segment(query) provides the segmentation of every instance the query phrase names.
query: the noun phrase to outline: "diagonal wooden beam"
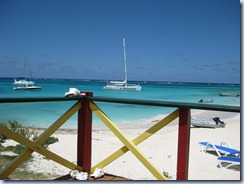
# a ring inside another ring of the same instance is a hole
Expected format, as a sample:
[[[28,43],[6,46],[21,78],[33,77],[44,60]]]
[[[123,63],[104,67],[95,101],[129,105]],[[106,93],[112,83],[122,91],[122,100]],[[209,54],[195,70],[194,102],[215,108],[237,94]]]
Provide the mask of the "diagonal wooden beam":
[[[171,122],[175,120],[179,115],[179,111],[178,109],[176,110],[163,119],[161,120],[153,126],[151,127],[143,133],[139,135],[139,136],[132,140],[132,142],[136,145],[140,144],[142,142],[150,137],[155,133],[167,125]],[[92,167],[91,172],[92,173],[95,169],[96,168],[102,168],[106,166],[124,154],[130,150],[125,146],[123,146],[112,154],[99,163]]]
[[[2,125],[0,125],[1,131],[0,130],[1,134],[3,131],[5,135],[9,138],[16,141],[30,149],[60,164],[71,169],[83,170],[82,169],[82,168],[65,159],[54,153],[48,150],[44,147],[34,142],[33,142],[17,133],[13,131]]]
[[[77,101],[79,102],[76,103],[68,110],[57,120],[44,132],[41,134],[35,142],[35,143],[40,144],[40,145],[44,143],[47,138],[48,138],[60,127],[76,112],[81,108],[81,102]],[[4,179],[12,173],[27,157],[33,153],[33,150],[29,149],[26,149],[17,157],[6,167],[0,172],[0,179]],[[5,133],[0,130],[0,131],[3,135]]]
[[[157,179],[161,180],[165,180],[168,178],[162,174],[153,164],[150,160],[143,155],[133,142],[130,141],[120,130],[102,111],[92,102],[90,102],[90,107],[92,110],[105,124],[119,139],[137,158]]]

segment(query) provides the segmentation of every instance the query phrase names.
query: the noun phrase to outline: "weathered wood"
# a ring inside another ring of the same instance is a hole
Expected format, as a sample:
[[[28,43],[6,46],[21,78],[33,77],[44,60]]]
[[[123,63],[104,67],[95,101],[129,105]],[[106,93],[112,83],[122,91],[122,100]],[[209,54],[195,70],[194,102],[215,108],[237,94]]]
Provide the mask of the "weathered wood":
[[[108,117],[93,103],[90,104],[90,105],[93,111],[116,136],[137,158],[158,180],[165,180],[168,178],[161,173],[147,157],[138,149],[134,143],[127,138],[124,134]]]
[[[177,118],[178,118],[179,113],[178,109],[177,109],[166,117],[158,122],[143,133],[131,141],[136,145],[138,145],[153,135],[171,122]],[[99,163],[93,166],[91,170],[92,173],[95,169],[96,168],[102,168],[106,166],[129,151],[129,149],[125,146],[123,146],[112,154]]]
[[[188,174],[189,156],[190,138],[190,128],[191,118],[190,109],[186,108],[183,108],[179,109],[179,121],[178,140],[178,147],[177,166],[177,180],[187,180],[188,178]]]
[[[90,173],[91,166],[91,162],[92,146],[91,147],[92,141],[92,112],[89,106],[89,101],[86,100],[86,98],[84,98],[80,101],[82,101],[82,106],[80,110],[78,112],[78,122],[77,149],[77,165],[81,166],[82,167],[84,172],[86,172]],[[90,92],[86,92],[86,96],[92,97],[94,93]]]
[[[48,138],[59,128],[76,112],[81,108],[81,103],[77,102],[68,110],[56,121],[44,132],[38,137],[36,141],[34,141],[35,143],[40,144],[44,143],[47,138]],[[26,149],[17,157],[6,167],[0,172],[0,179],[4,179],[12,173],[27,157],[33,153],[33,150],[29,149]],[[3,132],[2,132],[3,134],[5,133]]]

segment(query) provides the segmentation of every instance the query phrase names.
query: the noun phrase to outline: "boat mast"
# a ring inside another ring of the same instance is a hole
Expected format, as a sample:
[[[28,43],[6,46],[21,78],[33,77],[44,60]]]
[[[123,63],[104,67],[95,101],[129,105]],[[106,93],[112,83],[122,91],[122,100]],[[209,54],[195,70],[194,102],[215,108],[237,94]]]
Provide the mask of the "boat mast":
[[[127,73],[126,60],[126,53],[125,44],[125,40],[123,37],[123,42],[124,54],[124,58],[125,72],[125,80],[127,86]]]
[[[27,72],[27,68],[30,74],[31,79],[33,79],[33,77],[29,66],[27,60],[26,56],[25,58],[25,62],[26,70]]]

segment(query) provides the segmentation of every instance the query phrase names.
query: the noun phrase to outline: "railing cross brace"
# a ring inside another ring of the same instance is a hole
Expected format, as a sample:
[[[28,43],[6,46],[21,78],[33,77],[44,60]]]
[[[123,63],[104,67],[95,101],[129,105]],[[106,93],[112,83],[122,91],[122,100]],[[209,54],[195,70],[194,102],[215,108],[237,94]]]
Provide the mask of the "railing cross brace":
[[[133,153],[148,170],[158,179],[163,180],[167,179],[153,164],[153,163],[142,154],[136,146],[137,145],[142,142],[160,129],[178,117],[178,110],[174,111],[171,115],[173,116],[167,116],[166,120],[162,120],[152,127],[150,128],[142,134],[138,136],[138,137],[131,141],[127,138],[111,120],[92,102],[90,102],[90,107],[92,110],[106,125],[119,139],[125,146],[121,148],[103,161],[98,164],[91,169],[93,171],[96,167],[100,168],[105,166],[124,154],[125,153],[129,150]]]
[[[5,168],[3,170],[0,174],[0,179],[4,179],[12,173],[25,159],[35,151],[67,167],[71,169],[75,169],[82,170],[82,168],[78,166],[49,151],[42,147],[41,144],[43,144],[47,138],[48,138],[60,127],[76,112],[81,108],[81,101],[80,103],[79,101],[75,104],[68,110],[54,123],[45,131],[39,136],[37,140],[33,142],[28,139],[27,139],[12,131],[2,125],[0,125],[0,132],[10,138],[19,142],[27,147],[21,154],[17,157]]]

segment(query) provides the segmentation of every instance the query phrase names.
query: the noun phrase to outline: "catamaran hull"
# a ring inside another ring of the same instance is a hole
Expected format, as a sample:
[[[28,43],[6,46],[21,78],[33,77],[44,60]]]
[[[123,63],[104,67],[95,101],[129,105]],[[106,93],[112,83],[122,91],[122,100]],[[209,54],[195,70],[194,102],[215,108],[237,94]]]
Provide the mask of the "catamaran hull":
[[[107,85],[102,89],[111,90],[120,90],[135,91],[140,91],[141,90],[141,86],[113,86]]]
[[[42,88],[38,86],[29,86],[27,87],[14,87],[14,90],[39,90]]]

